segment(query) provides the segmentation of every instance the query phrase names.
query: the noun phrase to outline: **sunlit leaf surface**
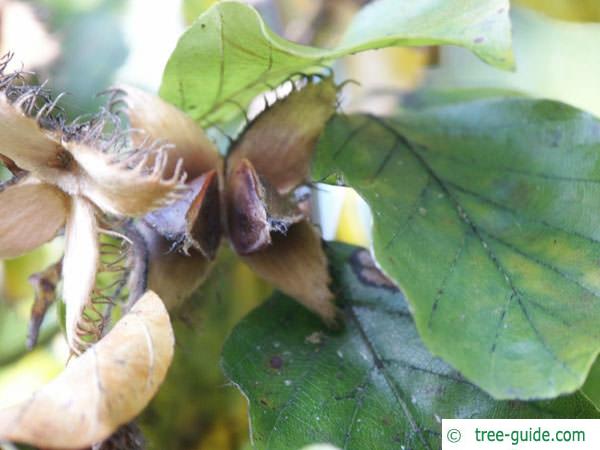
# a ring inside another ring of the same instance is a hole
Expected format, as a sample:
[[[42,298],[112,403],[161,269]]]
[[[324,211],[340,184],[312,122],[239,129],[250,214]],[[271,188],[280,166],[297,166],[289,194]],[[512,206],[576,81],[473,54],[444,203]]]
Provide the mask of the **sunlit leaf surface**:
[[[236,2],[220,2],[200,16],[181,38],[165,69],[160,93],[162,97],[174,104],[204,125],[225,120],[239,113],[253,97],[288,78],[295,73],[312,70],[330,60],[360,51],[391,46],[417,46],[450,44],[466,47],[490,64],[504,68],[511,68],[510,29],[507,0],[462,0],[458,1],[436,0],[421,0],[402,3],[400,8],[396,0],[380,0],[367,6],[356,15],[340,45],[330,50],[297,45],[281,38],[271,31],[252,7]]]

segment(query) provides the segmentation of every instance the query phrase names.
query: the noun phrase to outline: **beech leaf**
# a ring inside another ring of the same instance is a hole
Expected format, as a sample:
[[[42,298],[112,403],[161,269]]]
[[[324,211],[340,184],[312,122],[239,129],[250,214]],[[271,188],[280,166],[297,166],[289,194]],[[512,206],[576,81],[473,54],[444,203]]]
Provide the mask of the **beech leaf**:
[[[373,210],[373,250],[382,269],[401,286],[412,308],[416,324],[425,345],[494,397],[501,399],[551,398],[580,389],[600,349],[598,322],[600,315],[600,294],[599,169],[600,121],[589,114],[558,102],[512,97],[498,97],[452,103],[402,112],[397,118],[385,119],[362,115],[336,118],[330,121],[317,149],[313,175],[317,180],[340,180],[357,190]]]
[[[255,96],[299,72],[314,72],[316,67],[335,59],[366,50],[394,46],[454,45],[469,49],[486,62],[499,68],[510,69],[513,65],[508,0],[414,0],[403,2],[396,0],[372,1],[355,16],[339,46],[330,50],[299,45],[281,38],[268,27],[254,8],[239,2],[219,2],[202,14],[181,37],[166,66],[160,91],[161,96],[203,125],[226,121],[237,115]]]
[[[223,367],[228,378],[242,390],[249,402],[253,449],[261,450],[299,449],[306,445],[325,442],[345,450],[440,449],[443,439],[441,422],[443,418],[485,419],[566,418],[599,418],[600,413],[579,393],[544,401],[497,401],[467,380],[449,365],[431,354],[420,339],[404,296],[376,267],[367,250],[332,242],[327,251],[331,267],[336,301],[343,311],[345,327],[336,331],[329,329],[315,316],[278,292],[239,323],[232,332],[223,349]]]

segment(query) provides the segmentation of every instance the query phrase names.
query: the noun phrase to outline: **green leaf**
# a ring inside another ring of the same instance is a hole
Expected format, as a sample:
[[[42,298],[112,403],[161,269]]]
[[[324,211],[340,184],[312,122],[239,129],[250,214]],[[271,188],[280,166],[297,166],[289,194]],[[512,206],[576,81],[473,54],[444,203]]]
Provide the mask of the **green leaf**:
[[[599,413],[579,394],[541,402],[496,401],[466,380],[444,362],[430,354],[420,340],[402,293],[393,287],[369,262],[368,251],[336,243],[329,250],[338,302],[345,315],[345,329],[339,332],[328,331],[319,319],[282,294],[277,293],[265,304],[253,312],[236,327],[223,348],[223,365],[227,376],[240,387],[249,400],[253,440],[256,449],[296,449],[314,442],[327,442],[345,449],[440,448],[441,418],[519,418],[600,417]]]
[[[586,398],[600,411],[600,358],[598,358],[594,364],[593,364],[586,381],[582,388],[582,391]]]
[[[232,2],[218,3],[202,15],[182,36],[166,67],[160,92],[161,96],[181,109],[204,125],[229,119],[238,114],[256,95],[285,80],[295,73],[314,71],[316,67],[334,59],[364,50],[396,45],[413,46],[448,44],[463,46],[471,50],[488,63],[503,68],[511,68],[513,63],[510,45],[510,23],[508,17],[508,0],[415,0],[398,5],[396,0],[380,0],[369,5],[357,14],[340,46],[334,49],[322,49],[298,45],[280,38],[267,27],[255,9],[242,3]]]
[[[471,50],[483,60],[492,65],[507,69],[512,67],[513,57],[510,47],[510,23],[508,17],[509,3],[502,0],[487,1],[477,0],[464,0],[456,1],[440,0],[430,1],[418,0],[399,4],[397,0],[379,0],[364,7],[355,17],[341,43],[335,51],[336,56],[370,49],[401,45],[414,46],[437,45],[457,45]]]
[[[374,252],[383,269],[401,285],[413,309],[417,327],[427,346],[496,398],[548,398],[580,388],[600,348],[600,122],[590,115],[560,103],[517,98],[499,98],[452,104],[404,113],[396,120],[382,120],[368,116],[338,117],[330,123],[318,146],[314,177],[322,179],[338,177],[358,191],[371,207],[374,218]]]

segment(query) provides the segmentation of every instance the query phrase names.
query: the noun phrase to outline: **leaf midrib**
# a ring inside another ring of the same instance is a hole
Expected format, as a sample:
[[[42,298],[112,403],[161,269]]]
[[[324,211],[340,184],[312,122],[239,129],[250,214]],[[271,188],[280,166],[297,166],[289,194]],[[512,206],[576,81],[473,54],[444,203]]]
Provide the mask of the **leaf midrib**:
[[[382,375],[397,402],[400,406],[409,423],[412,432],[417,435],[419,439],[426,449],[431,450],[431,448],[425,437],[421,428],[417,423],[406,401],[404,401],[393,380],[389,376],[386,370],[386,366],[384,362],[380,357],[374,345],[370,340],[359,319],[352,305],[346,308],[348,317],[352,319],[368,351],[371,355],[375,367]]]
[[[492,358],[492,364],[495,357],[496,343],[506,314],[511,303],[515,298],[519,308],[523,314],[533,333],[547,353],[567,371],[573,376],[577,376],[575,372],[564,360],[560,359],[546,341],[544,337],[534,324],[526,307],[523,302],[522,295],[513,282],[511,274],[502,264],[496,255],[492,252],[491,247],[482,236],[477,224],[468,216],[467,211],[455,197],[443,181],[416,150],[408,139],[384,121],[375,116],[369,114],[365,116],[402,141],[407,149],[419,163],[427,173],[439,186],[456,208],[458,218],[462,224],[471,229],[482,245],[485,249],[485,253],[495,267],[506,280],[512,293],[503,308],[500,319],[496,327],[496,332],[493,345],[490,351]]]

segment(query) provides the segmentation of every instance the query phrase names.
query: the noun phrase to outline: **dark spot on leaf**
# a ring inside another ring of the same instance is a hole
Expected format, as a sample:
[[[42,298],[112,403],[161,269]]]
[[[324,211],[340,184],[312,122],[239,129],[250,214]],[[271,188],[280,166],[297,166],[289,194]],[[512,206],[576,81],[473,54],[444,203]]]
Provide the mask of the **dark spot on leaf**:
[[[394,292],[398,292],[397,286],[384,274],[379,270],[369,252],[364,249],[359,249],[353,253],[350,259],[350,263],[354,273],[362,283],[371,286],[378,288],[384,288]]]
[[[201,26],[202,29],[205,29],[206,28],[206,24],[202,23]]]
[[[501,7],[503,8],[499,8],[497,11],[498,14],[503,14],[505,12],[505,8]]]
[[[263,406],[268,407],[270,406],[267,400],[262,398],[259,401]]]
[[[274,369],[278,370],[282,368],[283,366],[283,360],[280,356],[276,355],[274,356],[272,356],[269,363],[271,368]]]
[[[483,43],[485,40],[486,39],[482,36],[481,36],[474,39],[474,43],[479,44]]]

